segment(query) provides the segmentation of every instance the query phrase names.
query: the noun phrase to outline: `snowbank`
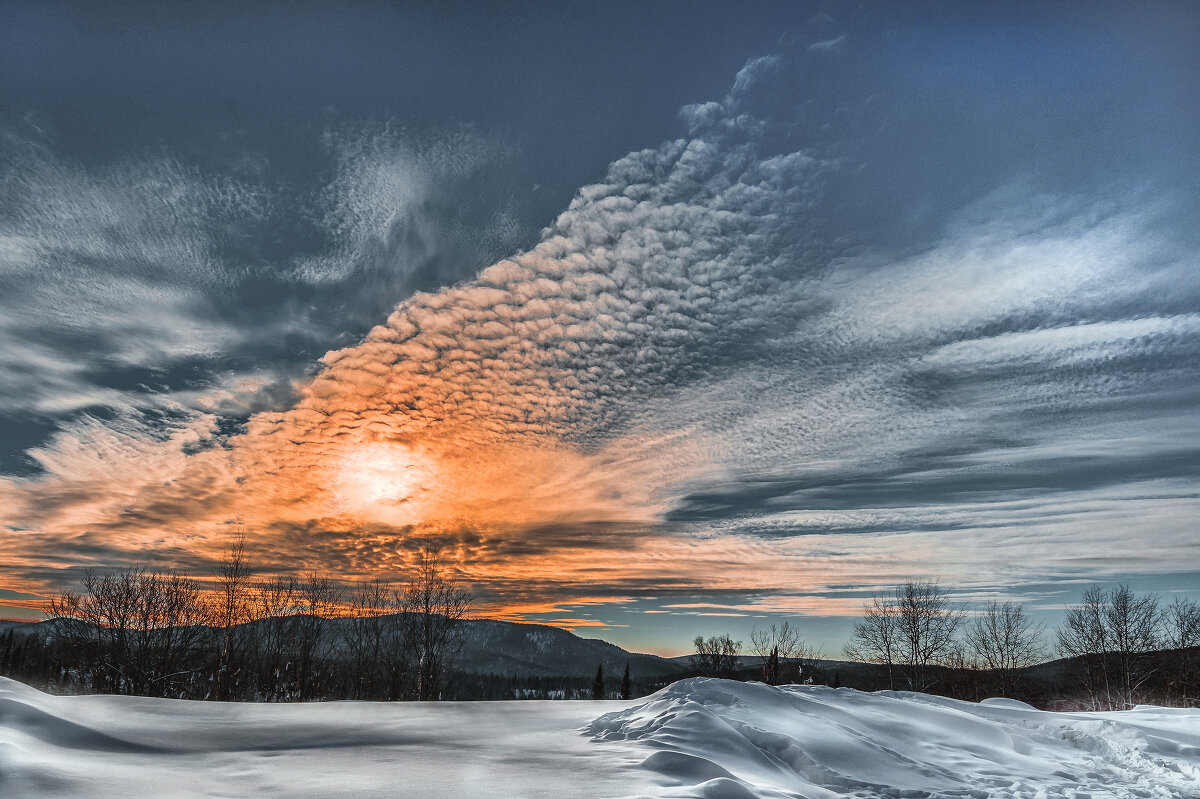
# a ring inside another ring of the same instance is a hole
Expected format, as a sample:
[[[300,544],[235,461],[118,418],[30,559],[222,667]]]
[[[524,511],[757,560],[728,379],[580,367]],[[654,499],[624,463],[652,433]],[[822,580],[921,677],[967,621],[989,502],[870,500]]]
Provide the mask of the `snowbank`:
[[[1121,713],[1044,713],[1009,699],[967,703],[920,695],[795,686],[782,688],[707,679],[683,680],[644,700],[629,702],[338,703],[283,705],[222,704],[119,697],[52,697],[0,677],[0,797],[180,797],[207,796],[362,797],[748,797],[926,797],[1112,799],[1116,797],[1200,797],[1200,711],[1144,707]]]
[[[600,716],[587,729],[598,740],[639,744],[651,750],[641,765],[689,788],[680,795],[710,797],[998,797],[1094,799],[1121,797],[1200,797],[1200,711],[1146,707],[1119,713],[1046,713],[1014,700],[992,699],[978,704],[903,692],[863,693],[847,689],[805,686],[774,688],[761,684],[699,679],[679,681],[634,707]]]

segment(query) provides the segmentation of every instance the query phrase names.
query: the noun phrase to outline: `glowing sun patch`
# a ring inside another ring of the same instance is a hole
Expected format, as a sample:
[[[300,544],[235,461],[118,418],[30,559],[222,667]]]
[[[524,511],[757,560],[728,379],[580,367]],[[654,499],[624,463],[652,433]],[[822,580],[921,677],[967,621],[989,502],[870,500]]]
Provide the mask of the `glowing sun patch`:
[[[414,510],[413,506],[421,493],[422,485],[428,474],[427,467],[421,464],[408,447],[391,443],[372,443],[355,447],[344,455],[337,476],[335,495],[342,511],[379,517],[391,517],[403,510],[407,516]]]

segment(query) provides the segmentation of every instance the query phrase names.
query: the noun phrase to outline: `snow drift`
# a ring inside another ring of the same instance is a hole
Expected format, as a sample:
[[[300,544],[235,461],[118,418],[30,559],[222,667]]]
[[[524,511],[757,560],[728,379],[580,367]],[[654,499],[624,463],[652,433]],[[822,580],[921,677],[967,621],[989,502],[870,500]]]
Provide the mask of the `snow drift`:
[[[653,750],[641,765],[690,788],[686,795],[708,797],[998,797],[1096,799],[1115,797],[1200,797],[1200,710],[1142,707],[1122,713],[1047,713],[1013,700],[993,699],[977,704],[920,694],[897,692],[864,693],[821,686],[770,687],[762,684],[696,679],[678,682],[633,707],[598,717],[587,730],[600,741],[637,742]]]
[[[1144,707],[1117,713],[1046,713],[1006,699],[969,703],[913,694],[795,686],[781,688],[707,679],[683,680],[644,700],[625,702],[334,703],[282,705],[226,704],[107,696],[53,697],[0,677],[0,797],[246,796],[313,797],[721,797],[827,797],[1087,799],[1200,797],[1200,710]]]

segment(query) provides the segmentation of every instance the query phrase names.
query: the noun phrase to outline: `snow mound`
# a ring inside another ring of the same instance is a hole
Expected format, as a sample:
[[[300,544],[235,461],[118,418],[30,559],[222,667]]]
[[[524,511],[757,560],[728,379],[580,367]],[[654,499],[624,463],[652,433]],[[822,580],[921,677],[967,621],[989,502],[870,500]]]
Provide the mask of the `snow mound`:
[[[648,750],[640,768],[660,775],[669,795],[709,797],[952,797],[1034,799],[1200,798],[1200,711],[1156,708],[1113,713],[1047,713],[1013,700],[988,700],[978,704],[903,692],[863,693],[846,689],[806,686],[779,687],[708,679],[680,680],[633,707],[598,717],[585,729],[595,740],[638,744]]]
[[[665,797],[708,799],[952,799],[1200,799],[1200,711],[1146,707],[1120,713],[1049,714],[1006,699],[969,703],[907,693],[863,694],[852,690],[802,686],[781,688],[716,680],[685,680],[641,701],[623,702],[562,701],[402,703],[348,702],[265,705],[104,696],[56,697],[0,677],[0,797],[51,799],[238,797],[312,798],[417,797],[424,799],[594,799]]]

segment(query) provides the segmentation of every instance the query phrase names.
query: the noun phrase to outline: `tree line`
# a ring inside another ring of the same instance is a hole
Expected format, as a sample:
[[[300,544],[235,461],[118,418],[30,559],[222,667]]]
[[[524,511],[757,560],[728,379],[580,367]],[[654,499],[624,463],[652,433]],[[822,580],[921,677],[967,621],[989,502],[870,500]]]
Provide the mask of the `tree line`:
[[[106,693],[233,701],[384,700],[459,698],[625,698],[657,689],[661,684],[631,683],[627,666],[618,687],[607,685],[601,666],[594,679],[458,673],[453,666],[463,644],[461,623],[474,611],[474,598],[456,583],[436,550],[421,551],[408,581],[366,580],[345,588],[319,572],[257,578],[239,536],[206,586],[183,573],[130,566],[105,574],[85,573],[79,591],[63,591],[50,601],[43,635],[0,634],[0,673],[21,677],[57,693]],[[1078,604],[1066,607],[1062,624],[1051,632],[1015,602],[992,602],[972,614],[935,581],[909,581],[867,600],[844,649],[845,656],[876,670],[870,674],[840,672],[788,622],[752,630],[747,653],[755,657],[749,668],[742,660],[743,644],[727,635],[695,638],[691,666],[696,675],[759,679],[772,685],[809,682],[859,687],[927,691],[967,699],[1004,695],[1046,705],[1119,710],[1139,703],[1194,704],[1200,696],[1200,604],[1179,597],[1167,605],[1156,594],[1137,594],[1126,586],[1087,589]]]
[[[824,653],[820,648],[810,645],[790,623],[786,622],[761,629],[756,627],[752,630],[749,651],[760,664],[757,675],[767,684],[776,685],[815,681]],[[739,676],[742,642],[734,640],[727,634],[708,637],[698,636],[693,640],[695,653],[691,659],[691,667],[702,676],[732,678]]]
[[[153,570],[136,564],[105,574],[86,572],[79,591],[63,591],[49,601],[48,633],[16,643],[10,629],[6,653],[0,650],[0,663],[10,673],[30,672],[51,691],[62,693],[101,693],[218,700],[301,701],[328,698],[391,700],[432,700],[447,695],[455,657],[461,649],[460,623],[472,613],[475,599],[455,582],[436,550],[423,550],[408,581],[397,584],[384,580],[367,580],[345,589],[329,576],[315,572],[256,579],[242,536],[227,550],[213,581],[206,587],[182,572]]]
[[[1140,703],[1187,704],[1200,701],[1200,604],[1180,597],[1166,605],[1156,594],[1137,594],[1125,584],[1106,590],[1097,586],[1086,590],[1080,603],[1067,607],[1063,623],[1051,633],[1018,603],[992,601],[972,615],[935,581],[908,581],[867,601],[843,651],[849,660],[872,665],[878,670],[871,686],[929,692],[975,700],[993,695],[1096,710],[1123,709]],[[839,682],[839,675],[786,623],[752,631],[750,651],[756,665],[748,671],[740,666],[742,643],[726,635],[695,638],[692,666],[701,675],[721,677],[752,676],[770,684],[805,682]],[[1056,655],[1062,661],[1039,677],[1032,676],[1033,667]]]

